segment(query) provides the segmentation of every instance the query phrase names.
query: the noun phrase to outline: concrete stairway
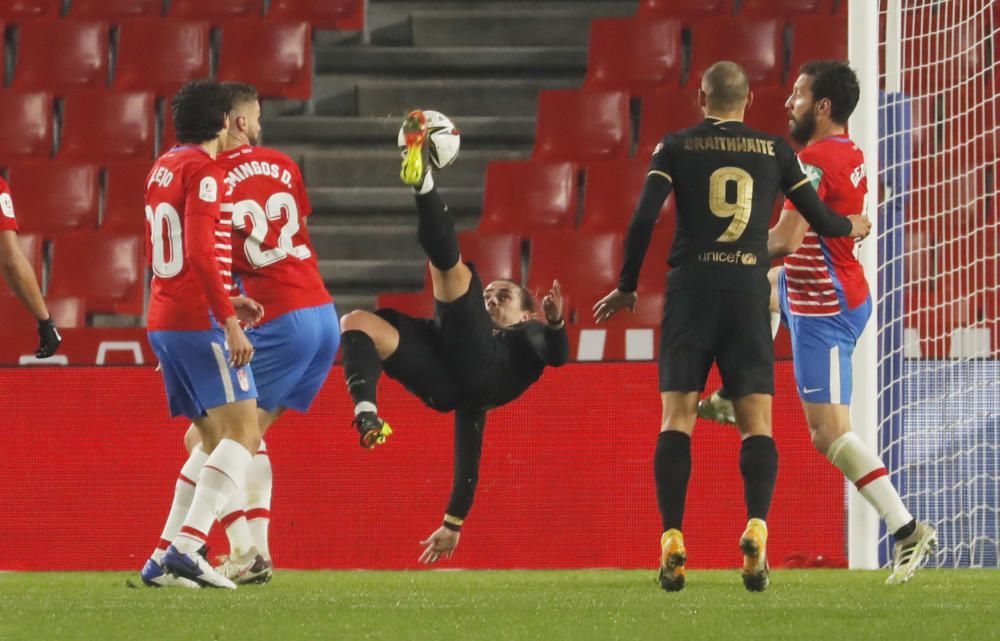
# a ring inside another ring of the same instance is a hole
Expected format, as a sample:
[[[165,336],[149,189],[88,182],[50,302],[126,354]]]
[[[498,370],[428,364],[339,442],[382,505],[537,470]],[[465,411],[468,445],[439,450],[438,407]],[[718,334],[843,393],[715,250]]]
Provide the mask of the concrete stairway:
[[[405,0],[370,0],[367,43],[338,34],[318,34],[315,50],[314,98],[306,115],[282,115],[279,108],[265,110],[264,142],[290,153],[301,164],[315,210],[309,226],[321,263],[322,272],[342,314],[355,307],[372,308],[378,291],[420,289],[424,276],[424,256],[416,240],[412,193],[398,182],[399,156],[394,143],[403,115],[413,108],[433,108],[449,115],[462,130],[462,151],[455,165],[440,173],[438,184],[461,229],[474,227],[479,218],[486,163],[493,160],[528,158],[533,144],[537,95],[542,89],[578,87],[585,73],[590,18],[634,14],[635,0],[541,0],[531,3],[487,0],[440,0],[434,3]]]

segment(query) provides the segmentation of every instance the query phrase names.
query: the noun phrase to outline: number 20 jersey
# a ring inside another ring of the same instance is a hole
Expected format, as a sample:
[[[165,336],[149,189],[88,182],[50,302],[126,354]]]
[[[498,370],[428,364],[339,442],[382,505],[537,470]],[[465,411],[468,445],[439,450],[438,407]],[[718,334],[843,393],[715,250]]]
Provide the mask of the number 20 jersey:
[[[264,305],[266,322],[291,311],[327,304],[332,300],[320,275],[317,257],[306,228],[305,219],[312,211],[300,170],[293,160],[279,151],[262,147],[244,145],[219,155],[217,162],[224,172],[226,186],[232,190],[233,214],[233,229],[232,244],[234,272],[241,282],[246,294]]]

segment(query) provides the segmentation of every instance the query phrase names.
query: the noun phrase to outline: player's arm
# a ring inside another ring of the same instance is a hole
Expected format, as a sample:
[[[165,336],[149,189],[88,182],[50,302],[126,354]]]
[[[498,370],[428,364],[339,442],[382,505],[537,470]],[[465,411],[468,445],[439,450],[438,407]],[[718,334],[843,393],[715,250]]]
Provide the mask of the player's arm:
[[[483,438],[486,416],[485,411],[456,410],[455,416],[454,467],[452,491],[442,525],[421,544],[426,546],[419,560],[424,563],[433,563],[442,557],[450,558],[454,549],[458,544],[461,526],[471,509],[478,481]]]
[[[782,174],[782,189],[791,202],[808,223],[820,236],[865,238],[870,231],[871,224],[864,215],[841,216],[831,210],[824,204],[803,170],[793,150],[783,139],[779,139],[775,147]]]
[[[794,209],[785,209],[782,213],[778,223],[769,230],[767,245],[770,259],[783,257],[793,253],[798,250],[809,228],[808,222]]]
[[[561,287],[558,280],[554,280],[552,287],[543,299],[542,304],[546,322],[544,334],[544,353],[540,355],[546,365],[557,367],[564,365],[569,359],[569,346],[568,337],[565,330],[565,323],[563,315],[563,299],[561,293]]]
[[[649,171],[645,180],[638,204],[630,222],[624,243],[624,259],[617,288],[595,304],[593,308],[595,321],[599,323],[608,319],[622,308],[634,309],[639,274],[657,220],[664,202],[671,192],[673,185],[668,154],[668,148],[665,142],[659,145],[653,155]]]
[[[47,358],[54,354],[62,340],[50,316],[32,267],[18,244],[16,232],[9,230],[0,231],[0,268],[6,281],[15,295],[37,320],[40,343],[35,353],[38,358]]]

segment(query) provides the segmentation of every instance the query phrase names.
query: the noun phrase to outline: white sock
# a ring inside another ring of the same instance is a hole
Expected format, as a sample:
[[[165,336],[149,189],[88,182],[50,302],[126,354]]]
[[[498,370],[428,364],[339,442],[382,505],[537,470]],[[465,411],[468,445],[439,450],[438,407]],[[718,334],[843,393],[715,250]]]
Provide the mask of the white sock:
[[[200,472],[191,506],[178,535],[173,543],[181,553],[193,553],[204,544],[214,520],[220,516],[223,508],[237,488],[242,485],[246,469],[252,458],[251,454],[242,444],[230,439],[223,439],[207,459]]]
[[[208,456],[199,444],[193,448],[187,460],[182,467],[175,485],[173,501],[157,547],[151,556],[157,563],[161,562],[167,548],[171,544],[178,533],[190,508],[195,492],[196,481]]]
[[[269,551],[268,534],[270,519],[271,490],[273,477],[271,463],[263,440],[259,449],[246,471],[246,517],[254,543],[258,551],[266,560],[270,560],[271,556]]]
[[[363,412],[368,412],[377,413],[377,408],[375,404],[367,401],[363,401],[355,405],[355,416]]]
[[[775,339],[780,327],[780,319],[781,317],[780,312],[772,311],[770,313],[770,321],[772,340]]]
[[[230,546],[230,558],[237,560],[245,560],[254,546],[254,541],[249,528],[245,511],[246,505],[245,484],[245,480],[233,493],[222,510],[219,522],[224,527]]]
[[[854,432],[848,432],[837,439],[831,444],[827,452],[827,459],[845,474],[884,521],[890,533],[895,532],[914,519],[903,504],[898,493],[892,484],[881,460],[864,443]]]

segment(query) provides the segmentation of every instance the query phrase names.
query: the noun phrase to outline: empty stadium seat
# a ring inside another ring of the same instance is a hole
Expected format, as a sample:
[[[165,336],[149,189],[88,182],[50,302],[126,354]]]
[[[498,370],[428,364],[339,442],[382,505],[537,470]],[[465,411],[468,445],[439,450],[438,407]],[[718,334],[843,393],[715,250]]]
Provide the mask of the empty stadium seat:
[[[51,94],[40,92],[21,92],[8,90],[0,92],[0,164],[5,166],[18,159],[29,158],[47,158],[51,156],[53,132],[52,99]]]
[[[125,90],[149,90],[162,97],[170,97],[188,80],[209,77],[209,29],[207,23],[194,21],[151,19],[128,21],[119,28],[118,58],[113,86]]]
[[[648,157],[639,157],[634,159],[622,161],[606,161],[587,164],[584,197],[584,214],[581,229],[592,232],[605,231],[625,232],[636,207],[649,167]],[[674,216],[672,196],[667,198],[661,212],[658,224],[664,224],[666,218]]]
[[[745,113],[745,121],[747,125],[755,129],[777,136],[787,137],[789,133],[789,117],[784,105],[788,98],[790,93],[788,89],[782,86],[752,88],[753,102]]]
[[[308,100],[311,96],[313,68],[310,31],[307,23],[263,20],[235,20],[226,22],[223,28],[217,78],[223,81],[235,81],[250,82],[256,86],[261,96],[300,100]]]
[[[360,31],[364,26],[364,0],[272,0],[266,16],[270,19],[293,20],[302,20],[310,23],[314,28],[327,29],[334,29],[342,31]]]
[[[518,234],[502,233],[486,233],[479,231],[464,231],[459,234],[459,245],[463,260],[474,263],[484,284],[493,280],[509,280],[520,285],[521,279],[521,238]]]
[[[813,16],[809,15],[796,18],[792,22],[791,61],[787,76],[786,84],[791,86],[798,76],[800,67],[806,62],[814,60],[844,60],[848,59],[847,20],[846,14],[842,16]]]
[[[99,167],[92,164],[44,160],[21,162],[10,166],[9,179],[18,217],[18,224],[21,229],[51,237],[55,234],[68,231],[95,229],[97,225],[100,187]]]
[[[423,291],[419,292],[392,292],[378,294],[376,301],[376,309],[390,308],[413,317],[422,318],[429,318],[434,316],[435,308],[433,296],[429,292]]]
[[[698,103],[697,89],[693,87],[685,89],[665,88],[653,90],[643,95],[641,112],[637,158],[649,159],[652,151],[665,134],[694,126],[704,120],[704,114]]]
[[[254,18],[262,16],[263,6],[263,0],[171,0],[168,12],[169,17],[211,20],[214,26],[220,26],[223,22],[238,18]]]
[[[681,39],[681,22],[673,19],[639,18],[605,18],[591,21],[589,52],[585,88],[602,90],[622,90],[636,96],[642,91],[655,87],[679,84],[683,59]]]
[[[609,292],[616,286],[622,258],[622,235],[614,233],[596,233],[555,231],[533,233],[530,238],[530,258],[528,278],[528,289],[541,293],[548,291],[554,280],[559,280],[564,292],[575,300],[584,314],[597,299]]]
[[[833,0],[741,0],[739,11],[739,15],[744,17],[757,16],[783,18],[787,18],[803,14],[812,14],[829,16],[833,9]]]
[[[59,17],[62,0],[0,0],[0,20],[17,24],[37,19],[55,19]]]
[[[144,196],[145,182],[153,161],[143,159],[135,161],[126,161],[109,164],[106,168],[106,187],[103,216],[100,227],[104,231],[143,233],[145,228],[145,203]]]
[[[163,6],[163,0],[72,0],[67,16],[74,18],[120,19],[124,18],[157,17],[162,16]]]
[[[153,153],[155,124],[154,98],[152,93],[140,92],[118,92],[106,90],[79,90],[67,95],[65,102],[62,144],[57,155],[62,159],[74,159],[100,161],[136,158],[151,158]]]
[[[53,296],[72,296],[85,298],[88,312],[140,315],[143,310],[144,271],[142,262],[143,244],[140,236],[113,234],[102,232],[76,232],[59,237],[54,241],[49,294]]]
[[[731,60],[741,65],[746,71],[751,87],[759,85],[776,85],[782,81],[784,58],[783,24],[780,20],[764,18],[742,18],[725,17],[701,20],[692,25],[692,53],[686,84],[697,87],[705,70],[718,60]]]
[[[687,24],[696,19],[715,16],[728,16],[733,14],[733,0],[641,0],[638,9],[638,15],[642,17],[654,16],[680,19]]]
[[[45,90],[60,93],[66,90],[81,87],[103,87],[107,85],[109,58],[109,26],[104,22],[77,20],[61,20],[57,21],[32,21],[21,25],[12,88],[24,90]]]
[[[545,90],[539,96],[534,157],[540,159],[582,161],[621,159],[627,158],[631,145],[631,132],[628,95],[622,92],[567,90]]]
[[[559,227],[568,228],[574,226],[577,209],[577,166],[570,162],[496,161],[488,164],[485,181],[483,211],[478,230],[483,231],[501,231],[526,232]]]
[[[86,307],[82,298],[78,297],[49,297],[46,301],[46,306],[49,312],[51,318],[59,329],[69,329],[82,327],[86,326]]]

